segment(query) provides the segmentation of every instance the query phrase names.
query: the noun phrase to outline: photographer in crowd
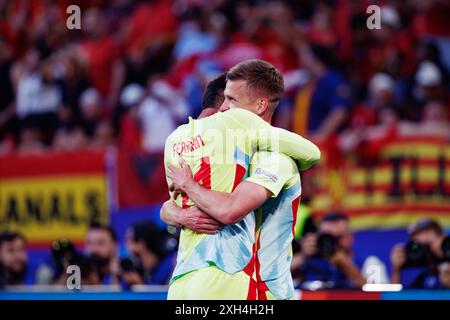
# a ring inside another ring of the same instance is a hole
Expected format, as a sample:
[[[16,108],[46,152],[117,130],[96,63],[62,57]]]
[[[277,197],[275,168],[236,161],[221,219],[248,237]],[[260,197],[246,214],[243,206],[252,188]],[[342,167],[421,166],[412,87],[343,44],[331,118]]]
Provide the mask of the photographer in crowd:
[[[159,229],[153,222],[144,221],[135,223],[126,230],[126,244],[129,255],[123,259],[119,259],[117,252],[118,243],[116,233],[110,226],[98,224],[92,224],[88,231],[84,247],[84,252],[79,251],[72,242],[67,239],[60,239],[53,241],[48,261],[40,266],[37,275],[37,284],[54,285],[65,285],[69,275],[66,271],[71,264],[80,267],[82,285],[119,285],[124,289],[129,289],[134,285],[166,285],[170,277],[175,263],[177,242],[167,231]]]
[[[28,259],[26,239],[22,234],[10,231],[6,231],[1,233],[0,234],[0,288],[7,285],[23,285],[32,283],[28,276]]]
[[[152,222],[148,221],[134,223],[127,231],[126,238],[126,243],[130,256],[121,261],[121,278],[125,287],[142,284],[151,285],[162,285],[167,284],[173,270],[175,263],[177,242],[166,231],[159,228]]]
[[[116,233],[112,227],[108,225],[104,225],[97,223],[91,224],[86,238],[85,247],[85,252],[90,265],[97,271],[99,280],[101,285],[119,284],[118,276],[120,271],[120,264],[117,252],[118,252],[118,242]]]
[[[68,277],[67,268],[72,265],[79,266],[81,273],[81,281],[83,285],[119,285],[120,265],[117,253],[118,243],[116,233],[111,226],[94,223],[89,226],[84,247],[84,253],[77,249],[74,244],[69,240],[64,238],[53,241],[50,251],[50,255],[46,261],[40,265],[37,271],[36,283],[43,285],[66,285]]]
[[[392,283],[402,283],[406,288],[423,289],[438,289],[446,286],[449,287],[449,270],[448,263],[450,260],[450,237],[446,237],[442,226],[435,220],[424,218],[413,224],[408,229],[409,241],[405,244],[398,244],[394,246],[391,252],[392,275],[391,279]],[[418,272],[411,283],[406,283],[402,273],[406,270],[415,268]]]
[[[354,260],[352,251],[353,237],[349,224],[348,218],[343,214],[339,212],[333,212],[324,216],[319,224],[317,232],[306,233],[300,243],[301,250],[294,255],[291,267],[293,277],[300,281],[299,288],[312,290],[323,289],[345,289],[357,287],[361,287],[366,281]]]
[[[446,261],[441,263],[438,266],[439,282],[437,290],[438,289],[450,289],[450,261]]]

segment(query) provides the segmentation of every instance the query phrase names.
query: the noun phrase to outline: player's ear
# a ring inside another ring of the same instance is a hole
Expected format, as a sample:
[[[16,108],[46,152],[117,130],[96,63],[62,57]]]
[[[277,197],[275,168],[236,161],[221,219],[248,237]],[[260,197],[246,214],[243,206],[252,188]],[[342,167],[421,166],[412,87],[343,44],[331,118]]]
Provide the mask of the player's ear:
[[[257,114],[260,115],[261,115],[267,112],[269,107],[269,100],[266,98],[260,98],[258,102],[257,110]]]

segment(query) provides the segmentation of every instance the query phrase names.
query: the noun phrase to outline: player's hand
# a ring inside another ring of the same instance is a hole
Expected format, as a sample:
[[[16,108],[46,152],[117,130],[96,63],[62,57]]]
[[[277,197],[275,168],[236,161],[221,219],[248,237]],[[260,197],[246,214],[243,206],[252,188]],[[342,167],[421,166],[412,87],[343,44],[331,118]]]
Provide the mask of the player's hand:
[[[185,193],[187,188],[188,188],[190,183],[195,183],[192,173],[189,167],[181,157],[179,161],[181,168],[177,168],[169,163],[168,168],[167,176],[173,181],[169,188],[170,191],[174,191],[174,200],[179,195],[177,194]]]
[[[218,221],[214,219],[196,207],[189,207],[191,208],[184,209],[183,213],[180,217],[181,221],[180,221],[182,225],[193,231],[201,233],[210,234],[216,234],[223,229],[224,225]]]
[[[317,235],[314,233],[307,233],[301,241],[301,252],[306,256],[311,256],[317,253]]]
[[[393,248],[391,252],[391,259],[392,269],[396,271],[400,270],[402,267],[406,262],[406,253],[403,244],[398,244],[393,247]]]

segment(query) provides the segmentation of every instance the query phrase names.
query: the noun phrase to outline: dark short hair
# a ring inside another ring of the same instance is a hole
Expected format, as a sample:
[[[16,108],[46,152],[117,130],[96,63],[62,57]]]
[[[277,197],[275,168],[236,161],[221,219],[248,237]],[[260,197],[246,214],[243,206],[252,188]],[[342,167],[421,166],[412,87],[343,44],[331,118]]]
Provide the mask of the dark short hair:
[[[271,64],[265,61],[257,59],[253,59],[249,60],[246,60],[236,65],[227,72],[227,80],[234,81],[242,80],[246,81],[248,89],[258,91],[268,95],[269,101],[276,106],[282,98],[284,93],[284,81],[280,72]]]
[[[427,218],[424,218],[414,223],[409,226],[407,231],[408,231],[409,236],[413,236],[419,232],[427,230],[433,230],[436,234],[440,235],[444,235],[444,231],[442,227],[436,220]]]
[[[133,230],[132,240],[136,242],[143,242],[146,248],[156,254],[159,258],[163,257],[166,253],[166,248],[165,242],[167,239],[165,231],[161,229],[154,223],[150,221],[140,221],[135,223],[131,226],[132,232]]]
[[[226,84],[226,73],[223,73],[217,77],[209,82],[206,88],[202,98],[201,106],[203,110],[207,108],[211,108],[218,109],[222,104],[224,100],[224,96],[223,92],[225,88]]]
[[[0,233],[0,248],[4,243],[9,242],[11,242],[17,239],[20,239],[26,242],[26,239],[23,234],[13,231],[5,231]]]
[[[109,225],[103,224],[96,222],[94,222],[89,225],[89,230],[102,230],[108,233],[113,241],[116,242],[117,242],[117,235],[114,229]]]
[[[341,212],[337,211],[332,211],[334,212],[329,212],[323,216],[322,220],[321,218],[321,223],[325,222],[329,222],[346,221],[347,223],[348,219],[349,221],[348,216]]]

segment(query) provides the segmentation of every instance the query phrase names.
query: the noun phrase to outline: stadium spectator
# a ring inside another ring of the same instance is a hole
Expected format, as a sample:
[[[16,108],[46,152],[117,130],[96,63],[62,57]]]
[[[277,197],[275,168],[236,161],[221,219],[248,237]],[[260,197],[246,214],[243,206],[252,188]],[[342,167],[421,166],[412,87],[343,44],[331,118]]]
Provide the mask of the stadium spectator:
[[[412,10],[412,14],[410,14],[411,22],[411,30],[415,35],[415,36],[421,40],[431,41],[442,51],[443,65],[445,65],[448,71],[450,68],[450,40],[449,42],[450,31],[446,22],[450,12],[450,8],[446,1],[436,0],[431,1],[411,1],[410,6]]]
[[[434,64],[438,68],[440,73],[442,76],[443,83],[448,83],[449,79],[449,71],[446,67],[443,58],[443,51],[434,41],[430,40],[422,40],[417,43],[416,50],[416,61],[421,62],[428,61]]]
[[[100,93],[94,88],[89,88],[82,93],[79,101],[81,116],[81,122],[87,135],[90,137],[92,137],[98,122],[103,118],[105,114],[105,110]]]
[[[46,146],[43,142],[44,138],[40,130],[33,126],[22,126],[20,133],[19,144],[17,148],[17,152],[20,153],[30,154],[31,153],[38,153],[36,154],[42,153],[46,150]]]
[[[121,268],[122,279],[127,286],[139,284],[155,284],[159,285],[168,284],[175,264],[176,255],[175,250],[177,242],[166,231],[161,229],[151,221],[142,221],[134,224],[127,230],[126,237],[126,244],[130,257],[121,263]]]
[[[125,68],[123,62],[120,58],[118,45],[112,35],[108,33],[107,22],[108,21],[103,11],[98,8],[89,8],[83,15],[83,30],[86,36],[80,44],[78,49],[80,61],[88,72],[88,76],[91,83],[105,101],[106,105],[111,112],[118,102],[118,95],[124,79]]]
[[[143,149],[150,153],[159,153],[163,151],[166,138],[177,126],[177,124],[186,119],[189,111],[187,104],[180,92],[159,76],[155,76],[150,79],[148,84],[150,93],[148,97],[141,104],[138,112],[142,125],[142,139]]]
[[[366,281],[359,268],[363,263],[355,263],[355,258],[352,251],[353,239],[353,235],[349,226],[348,218],[340,212],[326,214],[319,224],[317,233],[307,233],[301,241],[301,249],[293,258],[291,270],[295,279],[300,280],[299,287],[305,289],[344,289],[361,287]]]
[[[438,265],[440,289],[450,289],[450,262],[446,261]]]
[[[136,6],[129,20],[126,43],[125,44],[127,53],[129,54],[142,48],[151,52],[154,52],[159,50],[166,46],[173,44],[176,31],[178,26],[178,22],[172,7],[173,1],[169,0],[155,0],[150,2],[142,3]],[[154,15],[156,11],[158,14]]]
[[[293,129],[300,133],[310,132],[320,139],[338,131],[343,124],[349,106],[346,74],[358,96],[352,96],[356,106],[360,104],[367,82],[377,73],[390,73],[396,84],[394,92],[396,100],[414,118],[409,120],[417,120],[422,106],[431,99],[447,100],[442,85],[448,82],[446,32],[439,24],[447,7],[437,2],[421,6],[415,2],[402,5],[389,1],[382,6],[382,30],[368,30],[365,26],[365,7],[360,5],[349,6],[343,1],[299,5],[292,1],[271,1],[262,3],[225,1],[208,5],[202,2],[171,6],[171,0],[158,0],[150,3],[120,2],[98,7],[95,2],[85,4],[83,10],[82,33],[70,32],[64,28],[64,5],[48,3],[42,4],[23,2],[18,5],[4,3],[2,13],[5,17],[0,29],[4,51],[5,67],[13,69],[11,81],[6,68],[3,72],[4,83],[13,82],[13,89],[6,86],[2,98],[16,101],[18,115],[23,113],[23,95],[15,91],[21,77],[35,70],[37,74],[50,72],[57,80],[56,85],[62,93],[62,102],[58,108],[58,118],[50,123],[65,132],[73,131],[79,115],[78,103],[83,91],[90,87],[95,88],[101,97],[102,117],[110,118],[117,101],[122,83],[137,83],[144,85],[156,75],[162,75],[174,90],[187,97],[189,111],[170,112],[177,122],[186,120],[187,115],[197,116],[202,89],[210,78],[245,58],[264,58],[286,72],[295,71],[300,66],[313,72],[309,83],[300,90],[294,107],[294,116],[290,117],[288,101],[275,117],[285,127],[289,127],[288,119],[293,118]],[[36,125],[24,126],[22,150],[41,149],[40,142],[47,144],[52,138],[52,131],[39,120]],[[21,132],[16,132],[10,120],[7,126],[1,124],[4,119],[11,119],[12,107],[0,115],[0,129],[7,137],[3,144],[7,151],[20,140]],[[149,141],[155,134],[147,128],[156,126],[147,119],[142,132],[144,146],[152,152],[158,149],[156,141]],[[91,124],[82,117],[78,125],[87,126],[87,136],[92,136],[99,120]],[[312,45],[314,58],[302,49]],[[159,110],[153,100],[150,106],[141,109]],[[411,86],[416,65],[416,86]],[[342,21],[351,19],[352,29]],[[410,98],[406,89],[409,85],[413,91]],[[438,77],[440,81],[439,88],[433,88]],[[413,32],[418,36],[417,42],[410,36]],[[39,103],[39,109],[47,108],[45,103]],[[154,130],[162,137],[166,136],[159,129]],[[56,91],[48,90],[54,97]],[[333,95],[320,93],[331,91]],[[30,23],[23,27],[28,18]],[[342,70],[336,71],[337,64]]]
[[[24,236],[19,233],[10,231],[7,231],[0,233],[0,288],[5,285],[16,285],[33,284],[28,274],[27,275],[28,263],[28,257],[26,240]]]
[[[319,46],[313,46],[309,49],[305,49],[303,54],[304,64],[310,68],[311,76],[310,83],[300,90],[297,96],[294,114],[294,130],[300,134],[308,134],[318,141],[323,141],[340,130],[344,123],[348,114],[348,109],[350,105],[351,90],[342,73],[338,70],[334,54],[330,49]]]
[[[52,135],[56,127],[58,111],[62,104],[62,92],[61,87],[56,80],[53,74],[54,62],[51,57],[43,59],[42,53],[35,49],[31,49],[27,51],[23,60],[15,64],[12,71],[12,78],[17,92],[16,103],[16,114],[20,121],[20,126],[26,130],[35,132],[36,140],[42,140],[47,143],[51,142]],[[20,143],[26,144],[28,139]],[[31,134],[26,136],[31,139]]]
[[[14,120],[15,110],[13,102],[14,102],[14,97],[13,86],[10,75],[12,69],[13,61],[12,52],[11,47],[5,42],[0,33],[0,88],[2,88],[2,93],[0,96],[0,141],[8,137],[8,133],[14,130]]]
[[[419,125],[420,134],[425,135],[440,136],[446,138],[450,138],[450,129],[449,110],[448,106],[444,102],[439,100],[435,101],[431,100],[425,105],[423,109],[423,113],[421,121]]]
[[[62,86],[63,98],[63,106],[60,110],[59,117],[60,127],[71,127],[80,117],[80,113],[79,98],[83,92],[89,88],[89,81],[85,70],[76,55],[76,51],[72,44],[61,48],[55,54],[57,61],[56,65],[60,68],[58,78]]]
[[[69,275],[67,272],[67,268],[72,265],[76,265],[82,268],[81,273],[82,278],[88,277],[92,277],[92,272],[87,273],[87,268],[84,267],[84,261],[81,255],[76,249],[74,244],[67,239],[64,238],[53,241],[51,246],[50,253],[39,266],[36,273],[36,284],[41,285],[61,285],[66,286]],[[93,284],[98,284],[100,280],[96,280]]]
[[[105,120],[98,123],[95,129],[94,135],[90,147],[96,149],[105,149],[109,147],[113,147],[116,145],[116,141],[114,129],[110,121]]]
[[[432,100],[445,100],[448,94],[448,91],[444,84],[443,80],[443,76],[441,72],[436,64],[430,61],[422,61],[419,65],[415,74],[415,86],[413,89],[413,96],[417,104],[421,104],[427,101]]]
[[[110,226],[94,223],[89,228],[85,243],[85,252],[87,256],[95,266],[99,281],[99,284],[119,284],[118,276],[120,269],[117,251],[118,247],[117,237],[115,231]]]
[[[265,4],[259,4],[255,7],[249,17],[245,17],[243,30],[247,37],[253,41],[258,47],[262,48],[263,52],[264,58],[271,63],[281,71],[286,72],[296,69],[298,65],[297,47],[300,43],[299,31],[296,27],[294,18],[292,12],[287,4],[280,1],[270,1]]]
[[[140,126],[139,111],[139,107],[145,97],[145,89],[140,85],[136,83],[132,83],[123,88],[120,99],[121,105],[124,109],[119,122],[119,145],[122,150],[126,150],[132,153],[143,151],[141,139],[142,141]]]
[[[400,135],[407,136],[440,137],[444,139],[450,139],[450,124],[448,114],[448,108],[443,101],[435,100],[430,100],[422,107],[422,116],[419,123],[403,121],[399,127]]]
[[[307,33],[308,38],[313,44],[322,46],[332,48],[337,46],[337,41],[336,32],[334,28],[333,21],[333,16],[335,11],[332,4],[336,2],[331,2],[321,1],[315,8],[314,12],[309,23]]]
[[[62,151],[69,151],[84,150],[88,147],[89,143],[88,142],[88,138],[84,130],[81,126],[76,126],[73,128],[62,128],[58,129],[55,135],[52,146],[53,150]]]
[[[370,40],[367,61],[373,74],[379,71],[387,72],[395,77],[402,75],[411,75],[414,65],[413,57],[411,54],[413,51],[412,43],[410,34],[404,26],[400,13],[396,6],[388,3],[382,6],[380,11],[381,25],[381,29],[374,29],[370,30]]]
[[[211,29],[210,19],[206,14],[206,12],[199,7],[191,7],[184,13],[183,20],[179,27],[179,33],[177,41],[174,48],[173,55],[176,60],[183,60],[188,59],[194,56],[211,53],[218,47],[218,41]]]
[[[370,80],[368,87],[368,96],[365,102],[355,107],[351,114],[348,127],[341,134],[338,140],[338,144],[341,150],[345,152],[357,151],[362,156],[373,155],[376,151],[374,147],[377,142],[381,144],[384,140],[389,139],[396,133],[397,123],[399,120],[399,112],[395,100],[395,81],[391,76],[385,73],[376,73]]]
[[[438,266],[444,256],[442,245],[445,235],[443,228],[438,222],[432,219],[424,218],[412,224],[408,227],[409,242],[406,244],[397,244],[392,248],[391,253],[392,274],[391,279],[392,283],[402,283],[406,288],[435,289],[439,287],[439,279]],[[409,268],[415,268],[419,271],[411,282],[406,282],[402,276],[404,271]],[[445,283],[445,272],[441,272]]]

